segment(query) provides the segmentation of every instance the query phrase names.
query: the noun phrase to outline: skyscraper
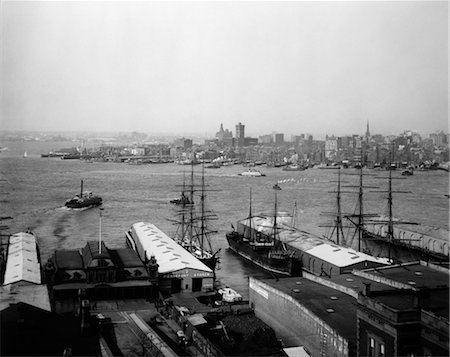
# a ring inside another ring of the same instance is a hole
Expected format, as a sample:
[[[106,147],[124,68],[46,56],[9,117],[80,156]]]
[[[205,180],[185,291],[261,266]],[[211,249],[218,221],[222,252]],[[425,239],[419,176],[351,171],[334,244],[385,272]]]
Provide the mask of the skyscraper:
[[[242,146],[244,145],[245,129],[245,125],[242,125],[240,121],[236,126],[236,137],[238,146]]]
[[[369,122],[368,120],[367,122],[367,127],[365,136],[366,142],[368,142],[370,137]]]

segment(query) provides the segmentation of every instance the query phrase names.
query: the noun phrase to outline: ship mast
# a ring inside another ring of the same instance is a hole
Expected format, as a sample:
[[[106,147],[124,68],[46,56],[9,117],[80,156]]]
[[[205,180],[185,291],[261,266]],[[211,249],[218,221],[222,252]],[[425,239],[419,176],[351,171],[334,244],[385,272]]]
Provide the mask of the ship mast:
[[[358,251],[361,251],[362,231],[364,226],[363,209],[363,179],[362,158],[362,145],[361,148],[361,161],[360,170],[359,191],[358,198],[359,206],[358,227]]]
[[[277,235],[277,190],[273,190],[275,191],[275,195],[274,212],[274,223],[273,227],[274,231],[274,242],[276,245]]]
[[[249,217],[248,215],[249,225],[250,239],[251,243],[253,241],[252,226],[252,189],[250,186],[250,194],[249,211]]]
[[[205,227],[205,218],[206,220],[205,213],[205,192],[204,171],[204,164],[202,164],[202,176],[201,197],[201,214],[200,221],[201,219],[200,232],[200,244],[202,259],[204,256],[204,247]]]
[[[190,204],[189,217],[189,228],[188,226],[189,232],[189,245],[192,246],[193,237],[194,233],[194,209],[193,205],[194,199],[194,164],[195,163],[191,162],[191,176],[190,197],[191,206]]]
[[[391,162],[390,164],[389,174],[388,189],[388,205],[389,209],[388,214],[389,212],[388,227],[387,237],[388,243],[388,258],[390,262],[391,260],[391,252],[392,240],[394,235],[393,222],[392,193],[392,175]]]
[[[340,179],[341,173],[340,168],[339,166],[338,173],[338,178],[337,199],[337,213],[335,222],[336,236],[336,244],[339,245],[340,243],[340,233],[343,236],[342,220],[341,203],[341,187],[340,189],[341,183]]]
[[[83,180],[81,180],[81,184],[80,197],[81,199],[83,196]]]

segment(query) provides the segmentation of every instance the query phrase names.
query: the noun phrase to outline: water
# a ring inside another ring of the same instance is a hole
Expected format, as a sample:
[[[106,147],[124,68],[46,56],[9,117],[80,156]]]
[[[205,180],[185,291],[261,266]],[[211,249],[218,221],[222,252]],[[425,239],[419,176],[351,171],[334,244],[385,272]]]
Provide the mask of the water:
[[[31,228],[37,235],[41,252],[41,259],[45,262],[55,249],[75,249],[83,247],[87,240],[97,240],[99,236],[99,209],[71,210],[64,208],[64,202],[80,190],[80,179],[84,179],[84,188],[103,197],[102,228],[102,238],[109,248],[125,247],[125,231],[135,222],[144,221],[153,223],[169,235],[175,232],[176,226],[169,220],[175,217],[176,207],[168,201],[179,196],[183,180],[183,171],[189,179],[190,167],[173,164],[131,165],[120,163],[84,162],[77,160],[62,160],[58,158],[41,158],[40,154],[54,149],[73,146],[69,143],[14,142],[0,144],[11,150],[0,153],[0,215],[14,217],[8,224],[12,233]],[[248,297],[248,277],[270,277],[269,273],[260,270],[228,249],[225,234],[237,220],[247,217],[249,208],[249,192],[252,187],[254,213],[273,213],[274,199],[273,185],[278,181],[283,190],[277,191],[279,211],[291,212],[296,201],[298,207],[297,226],[319,236],[326,235],[330,228],[319,227],[330,224],[332,218],[323,214],[335,210],[336,171],[315,169],[296,172],[286,172],[278,168],[261,168],[266,177],[243,177],[236,175],[246,170],[241,164],[212,170],[205,169],[208,208],[216,214],[218,219],[210,223],[219,233],[212,237],[213,248],[220,249],[221,266],[217,273],[218,280],[224,285],[229,285]],[[449,174],[442,171],[415,172],[414,176],[402,179],[400,171],[394,171],[394,190],[412,192],[408,194],[394,194],[394,216],[425,225],[449,229],[449,200],[443,195],[448,194]],[[386,214],[386,193],[367,192],[365,196],[365,212]],[[343,212],[353,212],[356,207],[357,193],[347,193],[342,196]],[[358,186],[357,170],[347,169],[342,171],[342,185]],[[387,189],[387,180],[367,175],[365,184],[380,187],[378,191]],[[195,166],[195,180],[200,184],[201,166]],[[377,172],[368,170],[364,173],[375,174],[379,177],[387,177],[387,172]],[[357,191],[356,187],[342,189],[346,191]],[[29,155],[23,159],[24,150]]]

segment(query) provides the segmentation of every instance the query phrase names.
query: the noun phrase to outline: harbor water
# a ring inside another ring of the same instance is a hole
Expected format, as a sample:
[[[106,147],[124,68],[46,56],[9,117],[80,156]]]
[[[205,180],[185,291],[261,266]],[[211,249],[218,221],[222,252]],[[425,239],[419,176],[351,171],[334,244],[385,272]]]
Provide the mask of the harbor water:
[[[9,226],[8,232],[13,233],[30,229],[37,235],[43,263],[57,249],[81,249],[87,241],[101,238],[107,246],[113,248],[125,246],[125,232],[133,223],[141,221],[153,223],[170,236],[174,234],[177,228],[172,221],[176,216],[178,207],[168,202],[180,195],[183,182],[183,173],[189,179],[191,167],[172,163],[135,165],[107,162],[86,162],[79,160],[62,160],[58,158],[41,158],[40,154],[61,147],[70,147],[71,143],[3,142],[10,150],[0,153],[0,215],[14,217],[1,223]],[[220,266],[216,276],[222,285],[228,285],[239,291],[244,297],[248,297],[248,277],[271,277],[271,275],[254,266],[229,250],[225,235],[239,219],[245,218],[249,213],[249,193],[252,188],[252,213],[274,214],[274,194],[273,185],[278,182],[281,189],[277,191],[278,210],[291,214],[296,203],[296,227],[318,236],[327,236],[334,217],[328,214],[336,210],[337,170],[314,168],[302,171],[283,171],[279,168],[257,167],[267,175],[260,177],[244,177],[237,175],[247,169],[241,165],[233,165],[216,169],[205,169],[206,194],[207,207],[218,216],[209,223],[218,232],[211,237],[213,249],[220,249]],[[444,171],[416,171],[413,176],[402,177],[400,169],[393,172],[394,207],[394,216],[403,220],[447,230],[449,228],[449,173]],[[364,213],[387,214],[387,192],[387,176],[387,171],[364,170],[364,184],[378,188],[366,189],[364,197]],[[343,169],[341,173],[342,187],[342,212],[354,213],[357,208],[359,177],[356,169]],[[98,207],[82,210],[72,210],[64,207],[64,202],[80,191],[80,180],[84,180],[84,188],[103,198],[103,212]],[[201,166],[197,164],[194,168],[195,180],[200,185],[201,175]]]

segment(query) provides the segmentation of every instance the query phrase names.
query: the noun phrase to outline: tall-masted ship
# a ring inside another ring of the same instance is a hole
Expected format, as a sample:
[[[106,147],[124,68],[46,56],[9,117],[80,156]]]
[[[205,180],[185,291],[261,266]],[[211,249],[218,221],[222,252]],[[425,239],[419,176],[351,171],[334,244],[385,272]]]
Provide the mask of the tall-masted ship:
[[[277,212],[277,190],[275,190],[275,208],[273,224],[270,230],[272,234],[265,234],[267,230],[261,229],[259,216],[252,216],[252,199],[250,190],[250,207],[248,217],[237,222],[236,229],[232,224],[233,230],[227,233],[226,236],[230,249],[248,260],[264,269],[273,273],[289,276],[294,275],[294,251],[289,250],[283,242],[278,239]],[[267,222],[267,220],[262,221]]]
[[[182,195],[186,198],[177,203],[177,218],[171,221],[178,227],[172,238],[185,249],[215,272],[220,261],[218,254],[220,249],[214,251],[212,246],[210,236],[218,232],[209,227],[208,221],[216,219],[215,214],[206,208],[206,193],[204,173],[204,166],[202,166],[202,172],[201,185],[199,190],[196,187],[194,183],[194,172],[193,165],[191,165],[191,177],[187,195],[185,195],[185,182],[183,182],[183,191]],[[194,195],[197,191],[200,191],[200,202],[196,204]]]

